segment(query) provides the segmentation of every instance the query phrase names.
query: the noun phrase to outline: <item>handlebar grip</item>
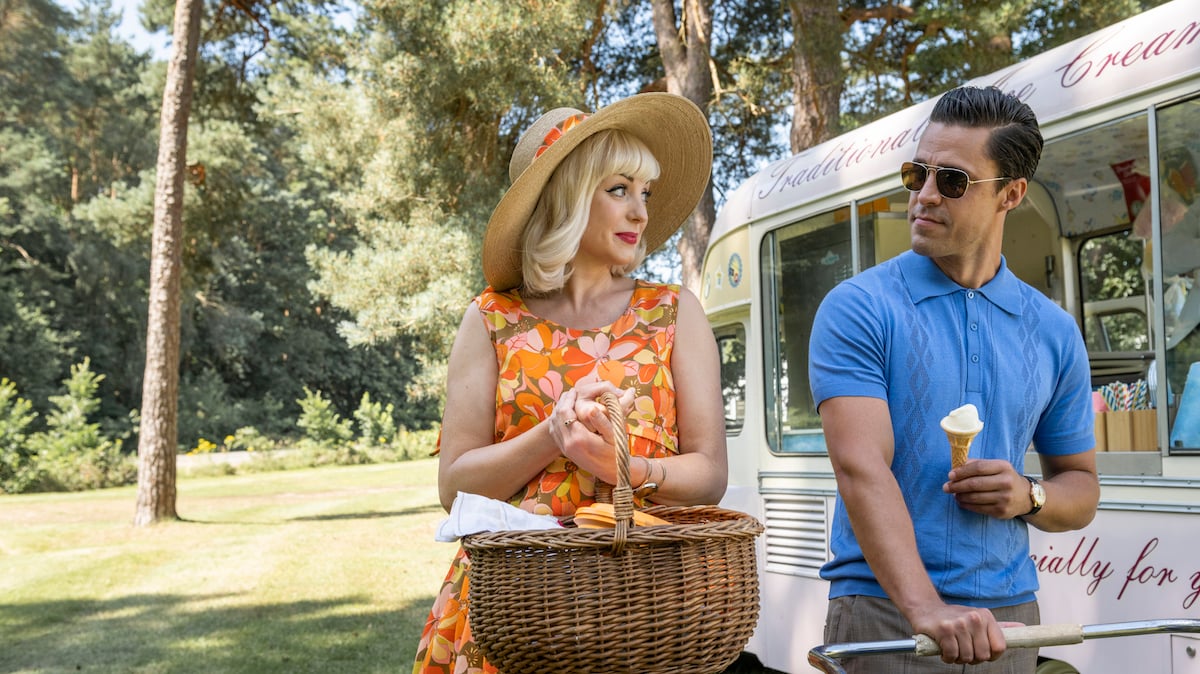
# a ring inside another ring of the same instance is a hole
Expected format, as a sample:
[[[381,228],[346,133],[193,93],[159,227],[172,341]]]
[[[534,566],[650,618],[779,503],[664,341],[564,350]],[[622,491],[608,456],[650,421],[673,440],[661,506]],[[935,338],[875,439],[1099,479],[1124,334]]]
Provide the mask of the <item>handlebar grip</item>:
[[[1050,625],[1039,625],[1008,627],[1002,628],[1008,648],[1025,648],[1077,644],[1084,640],[1082,625],[1072,624],[1054,624]],[[936,655],[941,652],[938,644],[931,638],[923,634],[913,635],[916,643],[914,651],[917,655]]]

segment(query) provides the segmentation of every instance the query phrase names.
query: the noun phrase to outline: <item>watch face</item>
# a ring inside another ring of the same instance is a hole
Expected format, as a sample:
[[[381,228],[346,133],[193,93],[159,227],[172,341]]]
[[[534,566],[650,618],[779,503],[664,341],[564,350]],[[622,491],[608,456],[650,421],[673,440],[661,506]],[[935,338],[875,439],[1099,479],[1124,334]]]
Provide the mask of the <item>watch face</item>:
[[[1040,483],[1033,482],[1031,486],[1031,494],[1035,507],[1041,507],[1045,501],[1045,493],[1044,489]]]

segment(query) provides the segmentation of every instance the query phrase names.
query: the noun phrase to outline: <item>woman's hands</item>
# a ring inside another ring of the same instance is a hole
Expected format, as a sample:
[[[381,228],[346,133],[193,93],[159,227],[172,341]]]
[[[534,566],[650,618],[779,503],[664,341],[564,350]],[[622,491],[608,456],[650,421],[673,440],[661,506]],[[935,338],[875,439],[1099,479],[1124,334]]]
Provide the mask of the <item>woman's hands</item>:
[[[616,468],[613,445],[616,432],[627,432],[625,428],[614,428],[608,418],[606,406],[600,400],[600,396],[607,392],[616,396],[625,417],[632,413],[635,397],[633,389],[620,390],[608,381],[586,380],[561,395],[553,411],[546,421],[549,425],[549,432],[562,454],[581,468],[610,484],[616,484]]]

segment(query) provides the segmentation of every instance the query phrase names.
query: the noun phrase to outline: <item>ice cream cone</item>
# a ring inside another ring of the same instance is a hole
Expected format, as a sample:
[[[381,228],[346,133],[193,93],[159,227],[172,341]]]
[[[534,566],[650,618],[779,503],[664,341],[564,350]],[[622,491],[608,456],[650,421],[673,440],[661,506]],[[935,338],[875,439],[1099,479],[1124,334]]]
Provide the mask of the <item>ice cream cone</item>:
[[[968,457],[970,446],[977,433],[965,433],[961,434],[948,432],[946,434],[951,446],[952,454],[952,468],[956,468],[964,464]]]
[[[951,411],[940,423],[941,428],[946,434],[952,449],[952,467],[956,468],[967,462],[970,446],[974,438],[983,429],[983,423],[980,419],[977,408],[972,404],[968,403]]]

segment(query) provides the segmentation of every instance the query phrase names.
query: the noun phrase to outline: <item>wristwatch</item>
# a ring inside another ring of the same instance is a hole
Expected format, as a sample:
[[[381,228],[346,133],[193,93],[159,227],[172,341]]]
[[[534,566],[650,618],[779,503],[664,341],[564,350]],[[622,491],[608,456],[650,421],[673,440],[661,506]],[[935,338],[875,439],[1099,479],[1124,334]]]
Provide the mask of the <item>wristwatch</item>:
[[[1030,494],[1033,505],[1032,509],[1023,515],[1023,517],[1037,514],[1042,508],[1046,499],[1046,494],[1044,488],[1037,479],[1027,475],[1023,475],[1030,483]]]

